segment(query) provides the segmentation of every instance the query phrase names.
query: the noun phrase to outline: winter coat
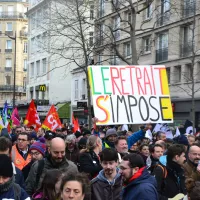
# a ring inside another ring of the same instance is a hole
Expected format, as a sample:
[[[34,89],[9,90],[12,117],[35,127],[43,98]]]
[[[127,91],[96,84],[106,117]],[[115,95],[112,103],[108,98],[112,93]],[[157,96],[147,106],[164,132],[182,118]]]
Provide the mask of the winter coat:
[[[144,132],[141,130],[140,130],[136,132],[131,135],[127,138],[128,145],[128,149],[130,149],[132,145],[136,143],[136,142],[146,136],[145,135],[146,132]]]
[[[167,200],[168,198],[172,198],[178,194],[181,193],[186,194],[185,181],[185,179],[184,172],[180,165],[172,161],[170,162],[168,162],[166,167],[166,169],[164,165],[162,169],[160,166],[156,166],[154,169],[153,174],[155,177],[157,181],[157,189],[159,194],[160,200]],[[166,173],[166,177],[165,179],[164,173]]]
[[[40,177],[38,185],[37,186],[36,179],[38,171],[38,166],[40,161],[38,161],[34,162],[29,173],[28,177],[25,182],[26,186],[26,190],[29,195],[32,196],[35,191],[40,188],[42,182],[46,172],[51,169],[59,169],[63,171],[63,172],[76,173],[78,172],[77,167],[74,163],[70,161],[65,158],[64,159],[61,163],[55,163],[51,157],[52,156],[48,156],[50,157],[44,158],[44,165]]]
[[[25,188],[25,184],[23,175],[21,170],[16,167],[15,166],[13,162],[12,164],[13,168],[13,172],[15,179],[15,183],[19,184],[21,188],[22,187],[24,190]]]
[[[80,172],[84,172],[88,174],[89,178],[91,179],[97,176],[100,170],[102,170],[102,167],[100,163],[99,159],[94,151],[90,151],[90,152],[81,153],[80,156],[79,160],[80,168]]]
[[[142,173],[142,175],[131,182],[124,188],[122,196],[123,198],[121,199],[126,200],[158,200],[158,194],[156,188],[156,181],[154,177],[150,175],[146,167]]]
[[[66,151],[65,155],[67,159],[73,162],[77,165],[79,158],[79,151],[78,147],[75,146],[75,148],[72,152],[70,151],[66,148],[66,150],[65,153]]]
[[[151,161],[151,165],[148,169],[148,170],[150,173],[151,175],[152,173],[154,170],[154,169],[157,165],[158,163],[159,165],[159,159],[156,159],[151,156],[150,157]]]
[[[184,164],[183,169],[184,167],[185,176],[186,178],[190,177],[194,179],[196,181],[200,181],[200,172],[197,171],[197,165],[193,164],[188,158],[188,161]]]
[[[122,199],[121,195],[122,187],[122,182],[120,174],[118,172],[117,174],[113,181],[114,182],[109,182],[106,178],[104,174],[104,170],[101,170],[96,178],[94,178],[91,182],[91,199],[94,200],[120,200]]]
[[[3,200],[17,200],[15,199],[14,186],[11,186],[8,190],[4,192],[0,192],[0,199]],[[21,196],[20,194],[20,200],[31,200],[30,198],[23,188],[21,188],[21,194],[20,192]]]

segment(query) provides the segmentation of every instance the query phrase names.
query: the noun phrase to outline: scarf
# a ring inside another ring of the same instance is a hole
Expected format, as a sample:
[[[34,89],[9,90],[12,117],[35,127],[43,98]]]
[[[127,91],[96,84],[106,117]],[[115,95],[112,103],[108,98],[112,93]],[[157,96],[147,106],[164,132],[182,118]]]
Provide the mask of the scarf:
[[[2,193],[6,192],[13,186],[14,180],[14,174],[10,179],[10,180],[3,184],[0,184],[0,193]]]

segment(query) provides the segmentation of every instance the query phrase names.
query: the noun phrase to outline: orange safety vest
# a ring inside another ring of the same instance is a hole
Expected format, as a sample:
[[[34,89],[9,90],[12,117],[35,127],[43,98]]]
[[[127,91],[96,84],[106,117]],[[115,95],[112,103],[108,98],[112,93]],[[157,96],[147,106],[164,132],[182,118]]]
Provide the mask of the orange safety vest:
[[[17,167],[21,170],[31,161],[31,157],[29,153],[25,161],[24,159],[19,152],[15,144],[12,148],[12,152],[11,157],[12,155],[12,160],[16,167]]]

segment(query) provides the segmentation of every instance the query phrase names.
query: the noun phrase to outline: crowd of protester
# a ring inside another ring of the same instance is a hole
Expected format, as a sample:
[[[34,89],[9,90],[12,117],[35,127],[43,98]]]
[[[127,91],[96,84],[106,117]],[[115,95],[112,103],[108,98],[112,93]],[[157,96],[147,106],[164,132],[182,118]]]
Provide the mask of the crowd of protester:
[[[170,199],[179,200],[200,200],[200,140],[199,136],[183,134],[173,139],[166,138],[166,133],[159,131],[154,134],[152,140],[145,137],[146,131],[152,128],[151,125],[141,126],[137,132],[133,132],[128,129],[124,130],[124,126],[98,126],[89,131],[87,123],[80,127],[80,131],[73,132],[73,127],[67,126],[54,132],[40,128],[36,131],[33,127],[18,126],[13,128],[11,133],[8,133],[7,128],[2,128],[0,136],[0,199],[19,200],[98,200],[166,200]]]

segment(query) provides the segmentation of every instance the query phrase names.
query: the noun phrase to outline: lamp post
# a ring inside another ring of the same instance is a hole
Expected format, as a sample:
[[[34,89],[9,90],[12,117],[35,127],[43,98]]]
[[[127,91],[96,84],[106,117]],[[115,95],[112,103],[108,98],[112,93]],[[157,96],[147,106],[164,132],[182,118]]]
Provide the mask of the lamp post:
[[[13,110],[15,106],[15,102],[16,90],[15,92],[16,84],[16,59],[17,45],[17,41],[16,43],[17,39],[16,32],[15,30],[15,35],[16,36],[12,37],[6,34],[5,35],[11,39],[15,41],[15,48],[14,63],[14,78],[13,82],[14,80],[13,85]]]

